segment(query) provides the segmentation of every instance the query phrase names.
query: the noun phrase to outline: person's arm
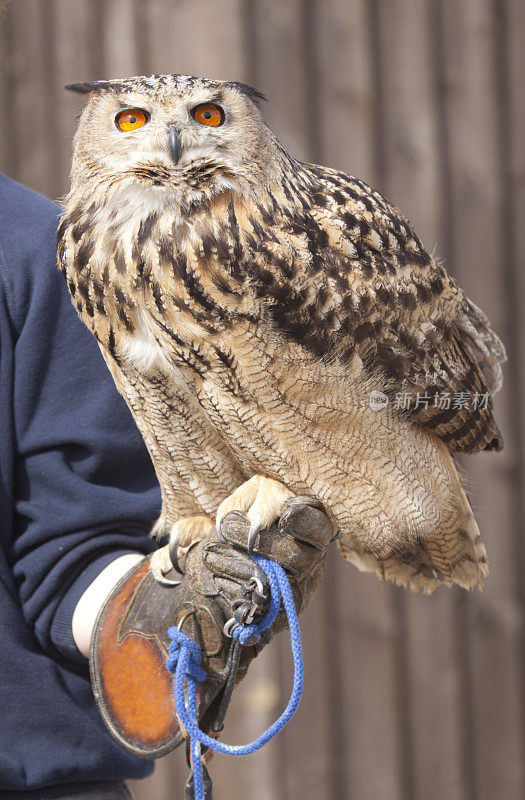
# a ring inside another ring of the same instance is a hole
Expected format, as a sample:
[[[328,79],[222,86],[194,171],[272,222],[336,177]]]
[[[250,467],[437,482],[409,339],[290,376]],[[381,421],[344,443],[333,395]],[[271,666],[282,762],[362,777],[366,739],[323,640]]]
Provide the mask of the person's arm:
[[[12,489],[13,527],[2,541],[16,581],[21,609],[40,646],[53,656],[85,664],[85,642],[89,639],[90,607],[106,578],[118,567],[106,568],[125,554],[146,555],[154,546],[148,535],[160,507],[160,493],[149,456],[123,399],[119,396],[93,337],[78,319],[55,260],[56,205],[4,179],[0,186],[0,244],[3,254],[2,279],[5,283],[13,345],[13,376],[10,401],[13,474]],[[75,627],[84,655],[80,655],[72,629],[72,617],[79,604]]]

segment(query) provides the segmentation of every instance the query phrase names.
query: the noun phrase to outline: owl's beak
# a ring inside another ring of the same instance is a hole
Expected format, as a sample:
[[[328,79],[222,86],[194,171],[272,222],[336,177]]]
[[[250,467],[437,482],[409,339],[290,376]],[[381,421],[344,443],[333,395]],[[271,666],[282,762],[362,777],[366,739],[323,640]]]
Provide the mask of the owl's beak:
[[[181,145],[179,131],[175,125],[170,125],[168,131],[169,146],[171,158],[176,166],[180,158],[181,150]]]

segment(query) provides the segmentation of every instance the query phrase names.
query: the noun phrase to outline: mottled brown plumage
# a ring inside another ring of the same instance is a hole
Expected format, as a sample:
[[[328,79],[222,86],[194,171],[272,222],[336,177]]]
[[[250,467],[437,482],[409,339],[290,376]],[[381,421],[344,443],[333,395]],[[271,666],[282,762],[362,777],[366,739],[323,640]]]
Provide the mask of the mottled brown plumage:
[[[163,505],[156,533],[178,535],[183,544],[209,527],[224,497],[219,514],[238,506],[258,526],[272,522],[289,493],[313,494],[325,504],[342,534],[339,544],[345,556],[362,569],[375,571],[380,577],[430,591],[441,583],[473,587],[487,574],[486,555],[451,453],[501,448],[501,436],[493,417],[491,396],[500,386],[504,349],[484,315],[424,249],[409,222],[385,198],[359,180],[332,169],[299,162],[287,154],[261,119],[258,92],[241,84],[178,76],[152,76],[74,86],[90,96],[76,135],[71,187],[59,233],[60,263],[79,314],[97,338],[118,387],[128,403],[150,451],[162,489]],[[114,124],[115,115],[125,108],[141,108],[150,118],[140,130],[122,133]],[[197,123],[193,108],[211,102],[223,108],[224,123],[211,129]],[[386,404],[379,412],[371,407],[371,392],[383,392]],[[176,157],[169,136],[177,131]],[[437,402],[446,393],[458,402]]]

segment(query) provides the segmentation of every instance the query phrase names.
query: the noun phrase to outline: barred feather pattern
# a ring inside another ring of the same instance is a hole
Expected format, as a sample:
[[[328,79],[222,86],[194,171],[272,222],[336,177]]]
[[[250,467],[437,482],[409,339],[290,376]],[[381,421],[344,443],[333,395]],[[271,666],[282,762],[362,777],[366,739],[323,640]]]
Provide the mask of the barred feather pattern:
[[[219,163],[206,165],[207,179],[194,177],[193,190],[203,186],[198,202],[146,204],[144,192],[135,198],[114,178],[99,199],[93,180],[71,190],[58,234],[59,261],[78,312],[96,337],[117,385],[126,400],[149,449],[164,496],[157,534],[167,534],[179,517],[202,513],[213,515],[222,499],[255,473],[281,480],[292,492],[319,497],[342,532],[339,548],[349,561],[381,578],[429,592],[441,584],[473,587],[487,574],[487,558],[472,511],[456,470],[453,454],[501,448],[502,438],[494,419],[491,394],[500,387],[504,348],[486,318],[423,247],[408,220],[383,197],[360,180],[329,168],[297,162],[271,137],[272,179],[219,188],[212,177],[228,170]],[[442,408],[418,403],[419,398],[445,392],[489,396],[486,404]],[[137,180],[169,186],[170,177],[144,169]],[[391,400],[380,412],[371,407],[370,394],[380,390]],[[405,409],[397,409],[393,400],[400,391],[408,398]],[[83,176],[96,177],[85,163]]]

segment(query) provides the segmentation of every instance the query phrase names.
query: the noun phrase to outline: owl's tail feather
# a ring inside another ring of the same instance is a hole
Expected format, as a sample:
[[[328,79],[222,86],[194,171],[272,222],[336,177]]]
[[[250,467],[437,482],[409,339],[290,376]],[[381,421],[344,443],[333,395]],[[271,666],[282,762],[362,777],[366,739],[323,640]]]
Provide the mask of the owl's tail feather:
[[[338,543],[344,558],[353,564],[361,571],[373,572],[384,582],[389,581],[413,590],[429,594],[441,585],[450,586],[456,584],[465,589],[470,589],[481,585],[488,573],[487,555],[473,514],[468,506],[469,513],[465,515],[462,526],[448,533],[437,532],[435,537],[418,538],[385,558],[379,558],[370,552],[359,551],[343,538]]]

